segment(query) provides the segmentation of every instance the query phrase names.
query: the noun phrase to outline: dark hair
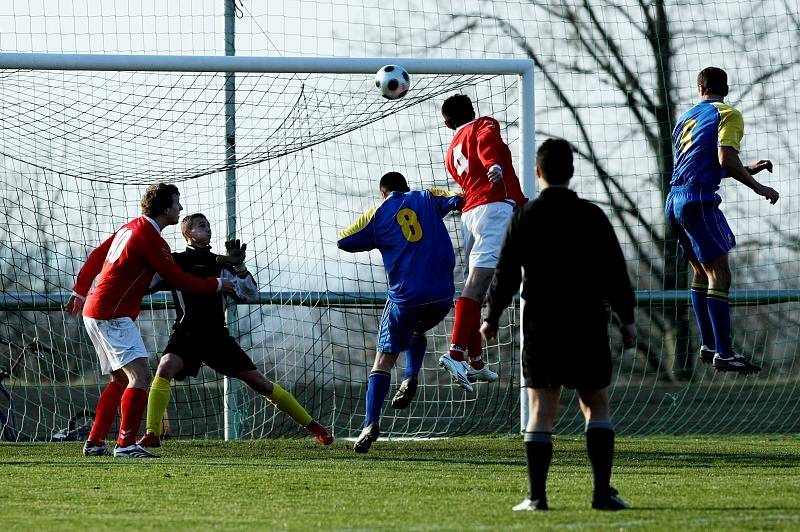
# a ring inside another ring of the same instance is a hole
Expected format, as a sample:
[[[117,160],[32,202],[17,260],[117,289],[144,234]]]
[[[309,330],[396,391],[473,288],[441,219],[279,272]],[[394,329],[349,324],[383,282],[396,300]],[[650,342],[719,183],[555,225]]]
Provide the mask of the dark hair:
[[[547,139],[539,148],[537,152],[536,164],[540,171],[542,177],[551,185],[562,185],[568,182],[573,175],[574,171],[573,162],[573,154],[571,146],[568,142],[562,139]]]
[[[403,192],[409,192],[410,190],[405,177],[401,173],[392,171],[385,174],[381,177],[379,185],[380,189],[388,193],[396,191]]]
[[[201,213],[196,213],[185,216],[181,221],[181,232],[184,236],[192,229],[195,222],[199,219],[208,219],[205,215]]]
[[[163,183],[150,185],[143,196],[141,201],[142,213],[147,216],[152,218],[161,214],[173,205],[173,195],[179,195],[179,190],[175,185]]]
[[[727,75],[725,71],[716,67],[707,67],[700,71],[697,77],[697,85],[705,89],[708,93],[723,96],[727,96],[729,89],[727,83]]]
[[[471,99],[466,94],[457,94],[447,98],[442,105],[441,112],[444,118],[449,120],[454,127],[458,127],[469,122],[475,118],[475,111]]]

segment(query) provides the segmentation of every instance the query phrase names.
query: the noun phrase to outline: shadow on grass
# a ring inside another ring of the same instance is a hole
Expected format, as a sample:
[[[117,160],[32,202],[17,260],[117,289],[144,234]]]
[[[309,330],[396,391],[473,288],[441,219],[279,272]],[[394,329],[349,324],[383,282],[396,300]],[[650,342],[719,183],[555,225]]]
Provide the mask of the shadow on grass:
[[[396,464],[401,468],[403,463],[430,464],[477,467],[525,467],[522,441],[510,438],[455,438],[450,440],[402,442],[377,441],[368,455],[358,455],[352,452],[352,442],[340,441],[325,449],[311,440],[257,440],[238,442],[204,441],[167,441],[164,447],[157,450],[163,458],[144,462],[164,463],[189,459],[193,465],[220,466],[235,464],[251,467],[283,467],[298,461],[308,461],[369,467],[371,462]],[[800,468],[800,455],[795,444],[778,450],[767,443],[752,444],[747,441],[735,443],[722,439],[714,441],[669,440],[664,442],[625,440],[618,447],[615,458],[615,467],[653,469],[652,474],[665,475],[676,469],[712,469],[721,467],[738,469],[787,468]],[[0,464],[78,465],[82,467],[95,464],[114,465],[142,461],[116,459],[109,457],[81,457],[80,442],[53,444],[0,444]],[[555,441],[553,464],[563,466],[588,466],[584,441]]]
[[[785,453],[776,453],[753,450],[752,452],[720,451],[687,451],[682,453],[668,452],[655,452],[651,451],[643,452],[626,450],[617,452],[615,458],[615,465],[622,466],[682,467],[701,468],[706,467],[715,468],[721,465],[738,468],[747,467],[767,468],[800,467],[800,457]]]

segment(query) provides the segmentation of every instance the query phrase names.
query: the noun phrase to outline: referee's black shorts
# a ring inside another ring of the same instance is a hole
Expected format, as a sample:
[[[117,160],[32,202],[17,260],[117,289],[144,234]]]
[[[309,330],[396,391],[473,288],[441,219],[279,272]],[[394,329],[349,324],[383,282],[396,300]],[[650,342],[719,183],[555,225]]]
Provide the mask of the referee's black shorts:
[[[184,364],[183,369],[173,377],[177,380],[184,380],[187,376],[196,377],[203,362],[219,373],[226,376],[234,376],[244,371],[248,371],[257,369],[250,358],[241,348],[235,339],[231,337],[227,328],[222,328],[215,331],[205,331],[201,334],[197,332],[178,330],[173,330],[163,354],[171,353],[181,358]]]
[[[569,328],[529,324],[526,326],[525,341],[522,356],[522,365],[523,381],[527,388],[549,388],[558,386],[587,391],[600,389],[611,385],[612,366],[607,327],[605,319],[581,325],[574,323]]]

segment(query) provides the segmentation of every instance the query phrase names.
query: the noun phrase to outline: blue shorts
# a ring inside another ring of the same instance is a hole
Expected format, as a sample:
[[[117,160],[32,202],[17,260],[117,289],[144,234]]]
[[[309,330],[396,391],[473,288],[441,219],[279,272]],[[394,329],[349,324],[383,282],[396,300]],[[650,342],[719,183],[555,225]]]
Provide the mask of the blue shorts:
[[[447,315],[452,307],[452,298],[419,306],[401,306],[387,300],[381,320],[378,333],[377,351],[385,353],[399,353],[409,349],[412,336],[414,332],[425,332],[439,324]]]
[[[736,244],[734,235],[719,207],[722,200],[718,194],[711,196],[701,197],[694,191],[673,190],[667,196],[665,211],[667,223],[678,241],[686,258],[702,263],[706,263],[728,253]]]

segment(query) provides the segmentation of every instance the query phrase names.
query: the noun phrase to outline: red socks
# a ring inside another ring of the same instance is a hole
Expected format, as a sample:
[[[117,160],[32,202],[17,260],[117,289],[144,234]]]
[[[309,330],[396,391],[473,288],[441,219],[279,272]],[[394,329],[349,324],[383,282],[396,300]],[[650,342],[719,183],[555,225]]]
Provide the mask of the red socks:
[[[105,441],[111,426],[116,416],[125,387],[112,380],[102,392],[97,405],[94,421],[88,439],[96,445],[103,445]]]
[[[482,348],[482,342],[479,330],[480,322],[481,304],[473,299],[459,296],[455,305],[455,320],[451,340],[449,355],[455,360],[464,361],[464,351],[470,352],[470,364],[476,369],[481,369],[484,365],[481,354]]]
[[[117,442],[118,447],[125,447],[135,444],[140,424],[145,410],[148,394],[146,390],[138,388],[127,388],[122,396],[121,403],[121,418],[119,436]]]
[[[485,364],[482,358],[482,337],[480,333],[480,322],[476,324],[473,332],[468,349],[469,361],[470,366],[477,370],[479,370],[483,368]]]

